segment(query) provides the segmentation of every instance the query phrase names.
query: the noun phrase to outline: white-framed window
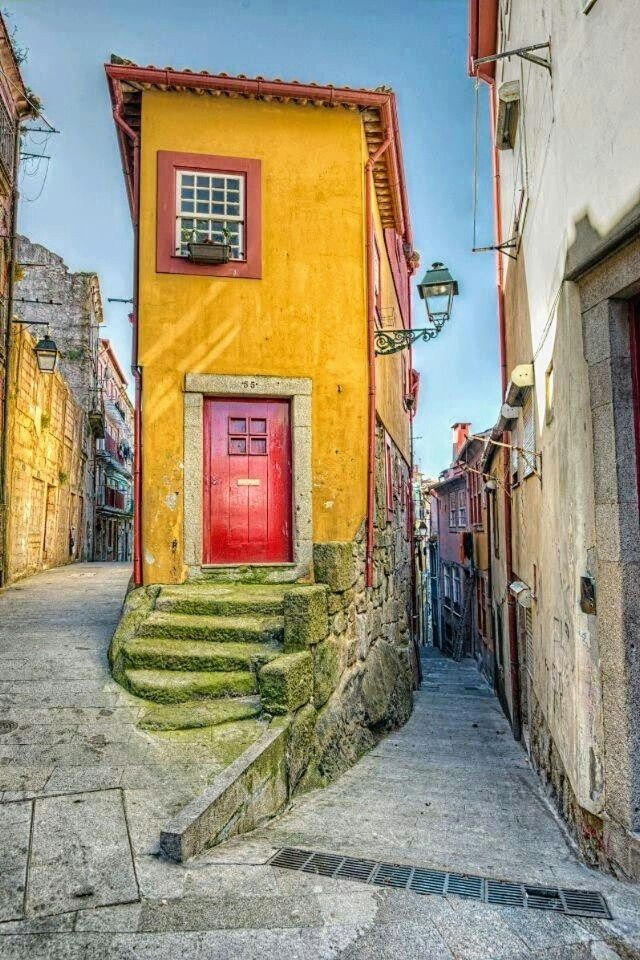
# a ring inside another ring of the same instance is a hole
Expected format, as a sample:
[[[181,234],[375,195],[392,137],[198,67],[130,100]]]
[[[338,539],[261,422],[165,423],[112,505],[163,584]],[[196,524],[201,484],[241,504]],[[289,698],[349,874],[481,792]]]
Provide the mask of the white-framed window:
[[[467,513],[466,492],[464,488],[459,490],[458,495],[458,526],[463,527],[467,525]]]
[[[460,568],[454,564],[452,572],[453,573],[452,580],[452,598],[454,603],[460,605],[461,601],[461,577]]]
[[[447,564],[442,564],[443,576],[443,585],[444,599],[448,601],[451,597],[451,567]]]
[[[176,172],[176,255],[186,256],[188,242],[210,242],[222,244],[228,242],[231,247],[231,260],[245,260],[245,224],[246,192],[244,175],[215,172],[180,170]]]
[[[456,526],[457,522],[457,496],[455,492],[451,492],[449,496],[449,527],[452,528]]]

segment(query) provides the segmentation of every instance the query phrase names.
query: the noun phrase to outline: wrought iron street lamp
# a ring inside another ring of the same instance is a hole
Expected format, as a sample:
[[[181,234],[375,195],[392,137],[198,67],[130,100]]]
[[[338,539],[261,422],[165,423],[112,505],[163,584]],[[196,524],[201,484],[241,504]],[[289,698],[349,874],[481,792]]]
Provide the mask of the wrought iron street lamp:
[[[453,297],[458,294],[458,285],[447,268],[441,262],[433,262],[431,270],[427,271],[418,287],[419,296],[424,300],[429,321],[435,324],[442,324],[450,318],[452,309]]]
[[[440,332],[451,315],[454,296],[458,295],[458,284],[449,271],[441,262],[434,262],[431,269],[427,271],[418,286],[419,295],[424,301],[430,327],[420,329],[398,330],[375,330],[375,351],[377,355],[389,355],[407,348],[418,340],[428,341],[435,338]]]
[[[55,341],[47,334],[37,342],[34,348],[39,368],[42,373],[53,373],[56,368],[59,356],[59,352]]]
[[[55,341],[51,338],[47,329],[44,335],[35,345],[34,349],[39,369],[43,373],[49,374],[55,371],[60,354]],[[27,326],[44,326],[48,328],[48,322],[44,321],[28,321],[20,318],[14,317],[11,322]]]

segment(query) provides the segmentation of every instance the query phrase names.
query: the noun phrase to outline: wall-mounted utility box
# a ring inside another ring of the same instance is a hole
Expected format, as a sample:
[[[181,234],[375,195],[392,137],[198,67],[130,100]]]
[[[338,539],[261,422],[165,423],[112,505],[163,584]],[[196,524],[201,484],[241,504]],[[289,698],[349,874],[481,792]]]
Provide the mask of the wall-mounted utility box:
[[[498,90],[498,106],[496,124],[496,138],[495,145],[498,150],[514,149],[517,134],[520,104],[520,85],[518,80],[502,82]]]

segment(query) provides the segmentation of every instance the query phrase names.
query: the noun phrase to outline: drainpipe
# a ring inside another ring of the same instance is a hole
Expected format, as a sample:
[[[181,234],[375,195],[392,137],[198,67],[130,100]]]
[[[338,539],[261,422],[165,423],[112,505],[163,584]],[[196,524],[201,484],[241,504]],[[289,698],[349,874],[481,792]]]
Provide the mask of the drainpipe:
[[[516,611],[513,599],[508,591],[507,597],[508,617],[508,634],[510,657],[510,672],[512,695],[512,729],[515,740],[521,740],[520,679]],[[506,324],[504,297],[504,276],[502,255],[499,249],[496,253],[497,275],[497,292],[501,377],[501,397],[505,397],[507,382]],[[489,82],[490,91],[491,125],[493,144],[493,166],[494,180],[493,197],[497,244],[502,243],[502,223],[500,203],[500,170],[499,155],[495,142],[496,120],[495,82],[492,78]],[[503,495],[505,522],[506,559],[506,572],[508,584],[514,581],[512,539],[512,513],[511,498],[509,494],[510,482],[509,458],[502,452],[502,456],[505,461],[503,480]],[[503,443],[507,443],[508,439],[504,433],[501,438]]]
[[[5,376],[2,425],[2,442],[0,450],[0,502],[2,506],[3,523],[0,565],[0,586],[5,586],[9,576],[9,521],[10,499],[10,437],[11,421],[10,398],[10,381],[12,350],[12,329],[14,302],[14,278],[16,262],[16,240],[18,193],[18,178],[21,134],[20,130],[21,118],[16,116],[16,126],[14,142],[12,196],[9,233],[10,248],[5,339]]]
[[[119,85],[114,84],[115,104],[113,111],[114,121],[123,134],[131,141],[133,148],[133,170],[128,171],[129,194],[134,235],[133,311],[130,316],[133,329],[132,358],[132,370],[135,388],[134,411],[134,459],[133,478],[134,506],[133,579],[135,587],[143,585],[142,550],[142,433],[141,413],[142,393],[142,371],[138,363],[138,308],[139,286],[139,220],[140,198],[140,137],[126,122],[122,116],[123,101]]]
[[[367,340],[369,388],[368,393],[368,454],[367,499],[366,562],[366,587],[373,587],[373,570],[375,523],[375,477],[376,455],[376,381],[375,358],[375,302],[373,272],[373,254],[372,171],[375,164],[391,144],[391,135],[387,132],[386,138],[375,153],[369,157],[365,165],[365,212],[366,236],[367,298]]]

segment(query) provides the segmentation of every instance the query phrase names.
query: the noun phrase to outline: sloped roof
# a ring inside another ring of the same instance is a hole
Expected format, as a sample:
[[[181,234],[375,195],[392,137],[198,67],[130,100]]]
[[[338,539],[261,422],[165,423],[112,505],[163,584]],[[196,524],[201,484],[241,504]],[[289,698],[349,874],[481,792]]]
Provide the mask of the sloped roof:
[[[113,56],[110,63],[105,65],[114,111],[119,108],[123,119],[138,138],[141,128],[141,98],[143,91],[153,89],[172,92],[180,91],[217,97],[242,98],[300,104],[318,109],[345,109],[361,112],[369,154],[373,156],[388,136],[392,143],[373,168],[373,177],[383,227],[393,227],[410,245],[412,241],[410,218],[407,198],[395,94],[389,88],[359,89],[258,77],[250,78],[243,75],[230,76],[224,73],[195,72],[188,69],[178,70],[170,67],[144,66]],[[118,132],[126,178],[133,167],[132,145],[119,127]]]

